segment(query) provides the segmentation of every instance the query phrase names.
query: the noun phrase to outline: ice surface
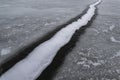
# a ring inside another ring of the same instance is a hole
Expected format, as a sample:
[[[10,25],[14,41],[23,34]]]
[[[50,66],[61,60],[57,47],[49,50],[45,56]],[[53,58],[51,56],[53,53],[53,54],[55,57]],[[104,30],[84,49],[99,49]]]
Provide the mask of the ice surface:
[[[99,4],[101,1],[102,0],[98,0],[97,2],[91,5],[90,6],[90,7],[87,12],[82,18],[77,20],[78,21],[71,23],[73,24],[70,24],[61,30],[49,40],[43,43],[33,50],[26,58],[19,62],[13,67],[4,74],[1,76],[0,80],[35,80],[42,72],[52,61],[58,50],[70,41],[71,38],[75,32],[75,31],[88,23],[88,21],[90,21],[93,16],[95,12],[95,6]]]

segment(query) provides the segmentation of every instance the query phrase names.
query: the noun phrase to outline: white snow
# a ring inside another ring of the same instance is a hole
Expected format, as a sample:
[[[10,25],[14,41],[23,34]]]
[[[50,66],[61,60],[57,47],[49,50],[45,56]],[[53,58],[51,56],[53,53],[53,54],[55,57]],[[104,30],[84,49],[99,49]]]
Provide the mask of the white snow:
[[[1,54],[0,55],[3,56],[8,54],[12,51],[11,50],[10,48],[12,47],[7,47],[9,48],[5,48],[1,50]]]
[[[108,29],[104,29],[103,32],[106,33],[108,32]]]
[[[94,62],[90,60],[89,60],[86,58],[82,58],[83,61],[79,61],[78,60],[77,65],[81,65],[85,66],[88,65],[90,69],[90,65],[92,65],[96,67],[97,66],[101,65],[103,63],[100,59],[98,62]]]
[[[100,33],[97,29],[93,28],[93,32],[94,30],[98,35]]]
[[[85,61],[80,61],[82,62],[77,62],[78,66],[79,65],[85,64]]]
[[[117,51],[115,56],[117,57],[120,56],[120,49],[118,52]]]
[[[102,64],[99,62],[92,62],[91,60],[90,64],[94,65],[92,66],[98,66]]]
[[[75,32],[75,31],[88,23],[88,21],[90,21],[93,16],[95,12],[95,6],[99,4],[101,1],[102,0],[98,0],[97,2],[91,5],[90,6],[89,10],[87,12],[82,18],[77,20],[78,21],[71,23],[73,24],[70,24],[64,28],[62,29],[55,35],[49,40],[43,43],[36,48],[24,59],[19,62],[13,67],[5,73],[0,77],[0,80],[35,80],[42,72],[52,61],[54,57],[60,48],[62,47],[69,42],[71,38]]]
[[[120,55],[120,49],[117,53],[116,51],[116,54],[112,57],[111,58],[111,59],[117,57],[119,57]]]
[[[120,41],[118,40],[116,40],[113,36],[111,37],[110,38],[111,41],[116,43],[120,43]]]
[[[110,29],[111,32],[115,27],[115,25],[111,25],[109,29]]]

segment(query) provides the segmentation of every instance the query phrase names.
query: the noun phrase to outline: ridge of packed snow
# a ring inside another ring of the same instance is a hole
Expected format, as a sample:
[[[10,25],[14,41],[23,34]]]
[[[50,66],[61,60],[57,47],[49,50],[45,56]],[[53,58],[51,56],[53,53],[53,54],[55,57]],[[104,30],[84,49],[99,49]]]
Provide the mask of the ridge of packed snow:
[[[19,62],[5,73],[0,77],[0,80],[35,80],[42,72],[52,61],[54,57],[60,49],[62,47],[69,42],[71,38],[75,32],[75,31],[79,29],[83,26],[87,24],[91,19],[95,13],[95,8],[96,10],[95,6],[99,4],[102,1],[100,0],[99,0],[95,3],[90,5],[88,10],[86,14],[81,17],[83,18],[81,18],[65,27],[66,28],[63,28],[53,36],[50,40],[46,41],[45,42],[41,44],[36,48],[24,59]]]

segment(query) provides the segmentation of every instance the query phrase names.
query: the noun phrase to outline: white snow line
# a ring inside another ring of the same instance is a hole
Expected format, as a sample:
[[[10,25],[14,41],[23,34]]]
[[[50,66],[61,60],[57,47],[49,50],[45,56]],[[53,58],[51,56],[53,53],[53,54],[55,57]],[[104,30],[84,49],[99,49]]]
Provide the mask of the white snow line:
[[[82,16],[82,18],[77,20],[77,21],[70,24],[64,28],[62,29],[58,32],[49,40],[41,44],[36,48],[24,59],[19,62],[5,73],[0,77],[0,80],[35,80],[42,72],[52,61],[54,57],[57,53],[59,49],[69,42],[71,38],[75,32],[75,31],[88,23],[91,19],[95,13],[95,8],[96,10],[95,6],[99,4],[102,1],[100,0],[99,0],[95,3],[90,5],[89,7],[90,7],[85,15]]]

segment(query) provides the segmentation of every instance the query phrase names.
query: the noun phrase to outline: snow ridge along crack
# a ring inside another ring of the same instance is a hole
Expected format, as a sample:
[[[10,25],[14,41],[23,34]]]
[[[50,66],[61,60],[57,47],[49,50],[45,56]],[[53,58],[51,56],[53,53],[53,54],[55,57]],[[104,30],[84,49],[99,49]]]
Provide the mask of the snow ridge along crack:
[[[93,4],[90,5],[88,10],[85,15],[84,14],[81,18],[74,22],[68,25],[64,28],[63,28],[59,31],[50,39],[41,44],[37,47],[24,59],[19,62],[14,66],[6,72],[0,77],[0,80],[35,80],[43,71],[52,61],[55,56],[60,49],[62,47],[68,43],[74,34],[76,30],[80,29],[83,26],[87,25],[87,24],[91,19],[94,16],[96,8],[97,5],[100,4],[101,0],[99,0]]]

